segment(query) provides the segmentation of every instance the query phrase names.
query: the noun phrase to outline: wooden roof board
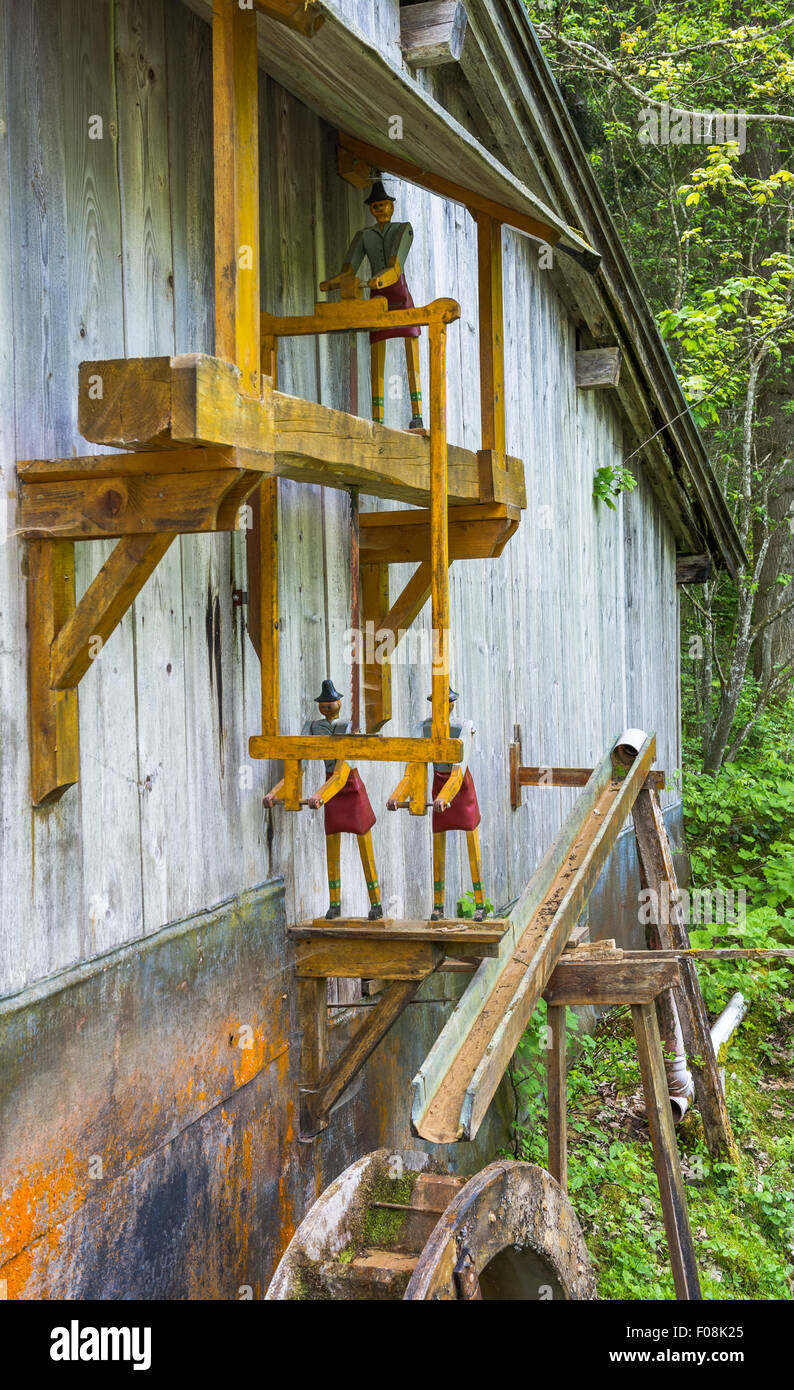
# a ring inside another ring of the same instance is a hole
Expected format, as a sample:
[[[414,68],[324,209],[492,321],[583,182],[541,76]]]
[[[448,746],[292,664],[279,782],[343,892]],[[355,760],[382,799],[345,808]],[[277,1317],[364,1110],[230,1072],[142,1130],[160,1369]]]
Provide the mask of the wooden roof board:
[[[394,65],[367,37],[322,0],[316,0],[314,8],[324,21],[310,38],[259,12],[257,18],[260,64],[271,76],[329,124],[367,144],[394,152],[417,168],[420,173],[442,179],[502,206],[505,210],[536,221],[552,229],[555,244],[594,261],[594,248],[496,159],[456,119],[403,69]],[[212,0],[184,0],[200,16],[211,21]],[[401,139],[396,144],[390,137],[391,113],[398,113],[402,123]]]

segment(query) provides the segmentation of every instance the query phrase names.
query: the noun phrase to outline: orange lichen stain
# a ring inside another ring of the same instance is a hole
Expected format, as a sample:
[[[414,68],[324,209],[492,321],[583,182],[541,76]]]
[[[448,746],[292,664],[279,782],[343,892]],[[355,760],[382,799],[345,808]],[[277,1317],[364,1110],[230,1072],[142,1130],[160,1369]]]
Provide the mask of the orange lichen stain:
[[[58,1221],[82,1204],[87,1194],[86,1190],[80,1190],[80,1183],[72,1155],[68,1150],[52,1169],[45,1172],[40,1168],[35,1168],[22,1175],[0,1207],[0,1257],[5,1254],[7,1263],[0,1268],[0,1276],[6,1279],[8,1298],[21,1298],[32,1269],[32,1246],[44,1237],[50,1252],[56,1249],[62,1237]]]

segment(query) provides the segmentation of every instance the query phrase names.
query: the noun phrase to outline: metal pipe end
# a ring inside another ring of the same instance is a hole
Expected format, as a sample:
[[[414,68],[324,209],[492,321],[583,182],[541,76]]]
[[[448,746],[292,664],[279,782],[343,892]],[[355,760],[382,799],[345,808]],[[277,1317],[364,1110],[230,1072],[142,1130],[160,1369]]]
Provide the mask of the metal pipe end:
[[[632,728],[624,731],[618,739],[612,750],[612,761],[624,767],[631,766],[647,738],[646,733],[640,729]]]
[[[669,1097],[674,1125],[678,1125],[684,1117],[689,1107],[689,1101],[687,1097],[678,1095]]]

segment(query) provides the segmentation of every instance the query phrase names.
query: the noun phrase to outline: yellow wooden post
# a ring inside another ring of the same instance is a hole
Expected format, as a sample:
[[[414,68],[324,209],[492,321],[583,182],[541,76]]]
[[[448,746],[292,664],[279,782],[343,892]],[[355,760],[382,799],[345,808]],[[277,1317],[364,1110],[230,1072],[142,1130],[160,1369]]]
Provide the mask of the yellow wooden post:
[[[431,599],[433,645],[432,696],[432,737],[444,738],[449,736],[449,709],[448,694],[449,672],[449,553],[446,419],[446,326],[434,321],[429,327],[430,385],[430,521]]]
[[[495,451],[498,465],[504,469],[506,450],[504,375],[504,344],[502,266],[502,224],[492,216],[479,212],[474,214],[478,230],[478,287],[482,450]]]
[[[258,74],[255,11],[239,6],[238,0],[213,0],[213,84],[216,355],[237,364],[242,373],[242,388],[248,395],[259,395],[260,380],[259,202],[258,121]]]

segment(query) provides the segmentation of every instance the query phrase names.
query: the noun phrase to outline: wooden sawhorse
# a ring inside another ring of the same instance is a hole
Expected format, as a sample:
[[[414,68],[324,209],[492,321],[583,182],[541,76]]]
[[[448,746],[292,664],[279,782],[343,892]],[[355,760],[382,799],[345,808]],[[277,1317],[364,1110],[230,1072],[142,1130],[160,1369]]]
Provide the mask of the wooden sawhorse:
[[[549,1172],[567,1192],[566,1007],[587,1004],[600,1008],[629,1003],[637,1046],[643,1089],[676,1295],[679,1300],[700,1300],[701,1294],[654,1001],[659,994],[679,984],[679,962],[673,953],[650,951],[600,951],[596,957],[580,947],[563,955],[552,974],[544,994],[548,1011],[548,1048],[547,1052]]]

